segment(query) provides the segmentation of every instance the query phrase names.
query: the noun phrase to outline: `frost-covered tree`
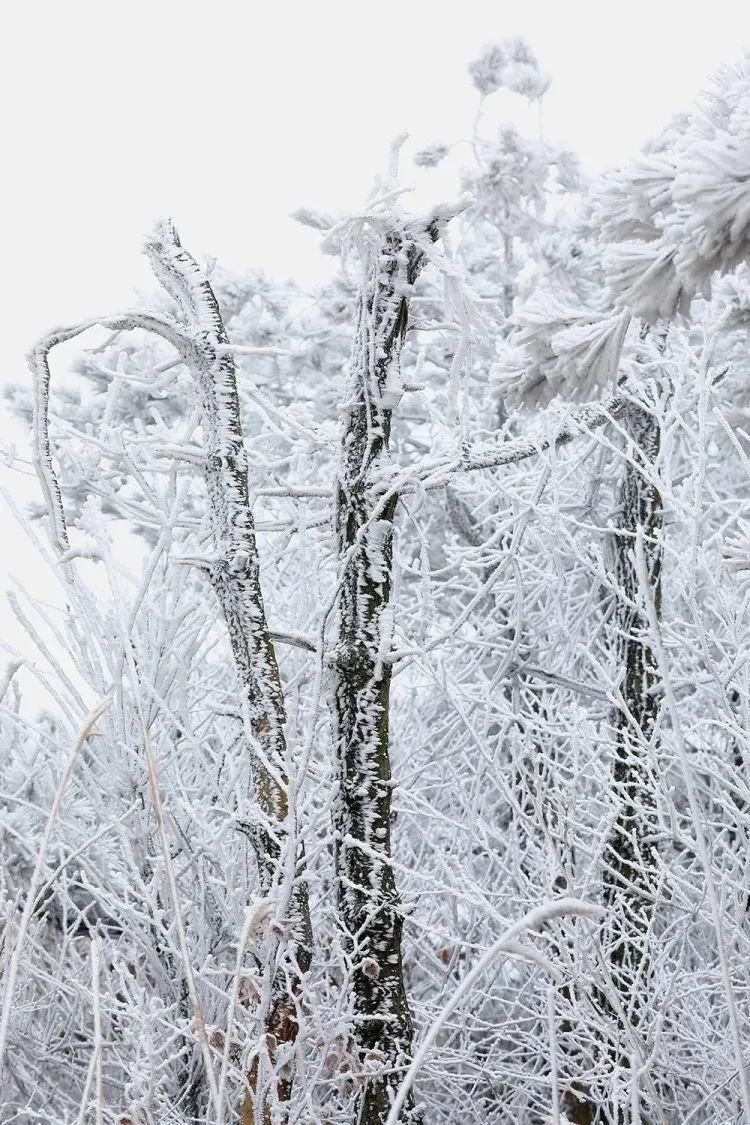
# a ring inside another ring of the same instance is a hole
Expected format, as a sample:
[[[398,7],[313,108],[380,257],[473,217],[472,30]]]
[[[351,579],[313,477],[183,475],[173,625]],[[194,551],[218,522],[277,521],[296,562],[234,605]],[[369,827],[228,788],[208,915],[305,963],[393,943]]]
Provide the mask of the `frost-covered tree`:
[[[146,246],[161,286],[117,317],[49,388],[51,346],[88,326],[52,334],[34,350],[35,394],[15,393],[33,423],[53,595],[43,603],[16,589],[11,603],[30,640],[0,678],[3,983],[0,1031],[3,1115],[10,1120],[218,1123],[575,1122],[722,1122],[750,1115],[744,1044],[750,1031],[747,984],[748,752],[747,330],[745,64],[723,75],[705,107],[674,123],[630,164],[588,187],[570,153],[492,120],[506,95],[541,101],[548,81],[527,46],[513,39],[484,49],[469,69],[481,103],[469,146],[442,143],[416,152],[420,169],[467,154],[461,206],[411,216],[392,167],[359,216],[298,212],[339,260],[332,278],[312,294],[252,271],[240,277],[198,264],[163,223]],[[41,718],[19,691],[33,676],[47,697]]]

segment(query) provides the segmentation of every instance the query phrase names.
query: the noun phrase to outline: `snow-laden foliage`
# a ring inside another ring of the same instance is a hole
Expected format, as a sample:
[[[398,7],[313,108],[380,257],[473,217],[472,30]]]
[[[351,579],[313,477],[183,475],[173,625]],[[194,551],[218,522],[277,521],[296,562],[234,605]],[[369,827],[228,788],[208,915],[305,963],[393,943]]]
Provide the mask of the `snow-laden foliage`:
[[[595,398],[600,389],[609,387],[614,392],[621,362],[623,344],[630,322],[630,312],[611,312],[604,314],[579,307],[565,305],[553,293],[538,291],[525,304],[514,319],[515,331],[510,345],[495,366],[495,389],[509,405],[535,404],[546,405],[559,393],[578,401]]]
[[[540,68],[537,60],[523,39],[511,38],[486,46],[469,67],[472,83],[482,95],[489,95],[502,88],[534,100],[541,98],[549,86],[549,80]]]
[[[604,262],[608,281],[618,301],[649,321],[686,312],[695,293],[708,293],[713,275],[729,272],[746,260],[750,246],[750,143],[748,139],[748,103],[750,99],[750,71],[746,57],[735,68],[727,68],[717,76],[712,90],[692,114],[679,117],[649,148],[648,152],[615,174],[607,176],[598,193],[598,217],[604,236],[614,242]]]

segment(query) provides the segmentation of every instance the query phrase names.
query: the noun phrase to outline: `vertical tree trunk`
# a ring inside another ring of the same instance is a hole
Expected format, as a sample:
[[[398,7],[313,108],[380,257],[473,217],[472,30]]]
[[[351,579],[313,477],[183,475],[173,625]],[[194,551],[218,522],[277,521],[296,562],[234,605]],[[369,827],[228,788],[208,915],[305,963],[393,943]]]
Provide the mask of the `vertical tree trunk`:
[[[286,763],[285,706],[274,648],[265,616],[253,519],[249,498],[247,461],[243,441],[235,367],[216,298],[209,283],[191,256],[183,249],[172,224],[162,224],[146,248],[157,277],[176,300],[188,321],[188,335],[182,354],[193,375],[202,408],[202,423],[206,457],[205,478],[214,549],[205,566],[226,622],[243,699],[257,819],[250,832],[263,892],[290,895],[285,907],[289,918],[288,937],[282,949],[271,945],[267,956],[276,962],[265,1020],[265,1050],[272,1067],[281,1049],[294,1044],[298,1030],[297,1012],[302,976],[310,965],[312,940],[306,882],[295,871],[295,856],[289,854],[290,809]],[[288,1060],[266,1094],[262,1070],[256,1063],[250,1075],[251,1090],[243,1108],[243,1121],[270,1121],[273,1102],[285,1103],[291,1095],[293,1074]]]
[[[335,531],[340,564],[336,647],[331,656],[332,681],[331,699],[338,786],[334,807],[335,845],[338,905],[351,959],[355,1036],[361,1069],[369,1073],[359,1100],[358,1125],[382,1125],[412,1050],[412,1021],[404,986],[401,945],[402,912],[391,859],[391,774],[389,744],[390,650],[392,626],[391,594],[393,518],[398,496],[382,497],[377,488],[378,472],[387,466],[392,411],[400,389],[400,353],[408,325],[408,296],[425,259],[418,241],[437,238],[439,225],[435,220],[414,235],[404,228],[390,231],[363,264],[364,277],[352,354],[336,494]],[[401,1119],[414,1118],[411,1098]]]
[[[661,609],[662,500],[656,487],[646,479],[640,466],[654,466],[660,450],[660,424],[648,408],[632,399],[622,419],[631,447],[621,488],[619,521],[613,535],[614,573],[616,585],[613,644],[617,669],[621,671],[620,704],[613,710],[611,722],[615,733],[612,785],[618,812],[604,854],[603,899],[607,912],[607,968],[610,979],[609,989],[596,990],[596,999],[613,1032],[605,1052],[613,1084],[608,1105],[600,1107],[584,1084],[574,1081],[563,1095],[563,1109],[571,1125],[591,1125],[595,1119],[614,1125],[626,1125],[630,1118],[629,1091],[615,1089],[615,1074],[631,1070],[634,1040],[644,1011],[648,1006],[649,955],[648,934],[652,919],[656,874],[654,858],[655,798],[653,747],[659,712],[657,661],[650,642],[635,560],[636,535],[642,531],[647,575],[657,613]],[[575,1031],[571,1025],[566,1025],[565,1034]]]
[[[655,486],[646,480],[636,462],[654,465],[660,449],[659,423],[647,408],[634,404],[625,422],[633,446],[635,463],[628,461],[622,488],[620,524],[614,536],[615,572],[618,587],[615,620],[618,667],[622,669],[621,704],[612,715],[615,737],[612,783],[619,810],[605,854],[604,901],[609,917],[609,951],[608,966],[621,1011],[606,999],[603,1005],[615,1028],[610,1054],[613,1067],[629,1068],[632,1061],[632,1042],[648,1003],[649,958],[648,933],[653,914],[653,897],[656,887],[655,850],[655,790],[653,747],[659,711],[657,662],[648,636],[647,619],[639,607],[642,602],[634,558],[636,533],[642,529],[647,575],[656,611],[661,612],[661,498]],[[608,1120],[619,1125],[627,1120],[629,1112],[614,1098]]]

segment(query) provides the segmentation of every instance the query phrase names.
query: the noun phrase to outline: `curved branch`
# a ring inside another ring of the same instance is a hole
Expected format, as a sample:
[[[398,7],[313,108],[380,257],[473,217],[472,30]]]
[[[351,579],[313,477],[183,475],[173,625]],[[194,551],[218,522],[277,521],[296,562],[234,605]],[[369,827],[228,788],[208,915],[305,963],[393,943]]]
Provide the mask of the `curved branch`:
[[[53,463],[49,433],[49,401],[51,378],[49,358],[51,352],[56,346],[68,342],[94,327],[104,327],[114,332],[139,329],[157,334],[181,352],[185,350],[188,340],[181,326],[169,318],[135,311],[95,318],[52,331],[42,338],[27,354],[27,361],[33,378],[33,461],[52,523],[50,531],[52,542],[61,555],[70,547],[60,485]]]

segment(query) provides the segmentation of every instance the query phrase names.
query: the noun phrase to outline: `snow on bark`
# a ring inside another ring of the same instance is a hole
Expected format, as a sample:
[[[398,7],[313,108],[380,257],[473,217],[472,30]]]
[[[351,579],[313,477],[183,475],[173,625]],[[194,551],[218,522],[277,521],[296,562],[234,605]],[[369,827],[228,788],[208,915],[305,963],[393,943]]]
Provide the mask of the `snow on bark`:
[[[658,875],[654,841],[656,833],[654,750],[660,707],[658,668],[645,617],[634,554],[637,535],[643,536],[650,595],[658,614],[661,606],[662,506],[659,491],[646,475],[658,457],[661,437],[658,421],[647,407],[634,403],[623,422],[634,450],[625,467],[619,524],[614,537],[616,594],[614,650],[622,676],[619,702],[612,715],[615,737],[612,782],[617,814],[604,856],[603,900],[608,914],[608,970],[616,995],[604,993],[601,1004],[616,1028],[610,1053],[613,1067],[631,1068],[633,1036],[649,1003],[649,930],[652,922]],[[620,1106],[615,1097],[608,1120],[619,1125],[628,1119],[628,1109]]]
[[[383,660],[383,642],[392,631],[391,598],[394,517],[398,496],[376,487],[380,475],[388,466],[392,411],[398,397],[400,353],[408,327],[409,296],[425,260],[425,248],[438,237],[442,221],[436,217],[419,226],[395,222],[363,250],[363,275],[341,437],[341,454],[336,485],[335,530],[340,567],[336,650],[331,654],[333,719],[338,788],[334,808],[334,820],[338,902],[351,960],[355,1037],[365,1081],[358,1108],[358,1125],[383,1125],[405,1066],[409,1064],[413,1043],[412,1019],[405,990],[401,946],[403,914],[391,858],[391,811],[392,789],[389,738],[390,663]],[[414,1100],[409,1094],[401,1120],[414,1119]]]
[[[279,1048],[294,1043],[298,1030],[298,1004],[302,976],[310,965],[312,938],[306,883],[297,874],[287,771],[286,712],[276,657],[264,610],[253,518],[249,498],[247,457],[244,449],[235,364],[216,298],[206,276],[181,243],[171,222],[160,224],[145,247],[155,274],[186,315],[189,331],[182,353],[194,377],[201,404],[205,451],[205,479],[214,548],[206,569],[226,621],[244,703],[257,817],[250,830],[263,892],[279,894],[281,921],[287,925],[289,936],[273,977],[265,1022],[267,1058],[272,1066]],[[243,1120],[259,1119],[257,1100],[265,1101],[261,1068],[256,1060],[250,1075],[251,1093],[243,1110]],[[288,1067],[277,1079],[276,1092],[281,1103],[289,1099],[293,1081]],[[268,963],[276,960],[273,946],[267,953]],[[270,1120],[270,1108],[265,1106],[262,1120]]]
[[[51,349],[97,324],[116,331],[138,329],[156,333],[175,347],[193,376],[201,407],[205,457],[203,466],[214,549],[201,561],[222,608],[241,691],[255,802],[255,820],[249,829],[263,893],[276,896],[278,912],[264,951],[268,984],[264,1001],[264,1043],[249,1075],[250,1092],[242,1111],[248,1121],[263,1102],[258,1120],[270,1121],[271,1104],[289,1101],[293,1078],[290,1054],[299,1031],[298,1010],[303,976],[310,964],[312,943],[307,887],[297,862],[293,804],[289,797],[284,699],[274,647],[265,615],[253,518],[249,498],[247,457],[244,448],[234,361],[216,298],[204,273],[182,245],[171,222],[160,224],[145,248],[156,276],[176,302],[187,323],[138,312],[103,318],[51,333],[33,349],[28,359],[34,376],[35,462],[50,516],[52,541],[63,560],[70,548],[60,489],[52,458],[48,428]],[[257,1059],[276,1075],[271,1079]]]

